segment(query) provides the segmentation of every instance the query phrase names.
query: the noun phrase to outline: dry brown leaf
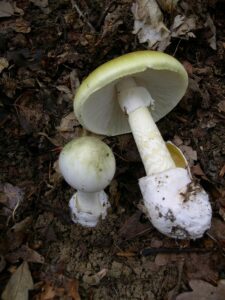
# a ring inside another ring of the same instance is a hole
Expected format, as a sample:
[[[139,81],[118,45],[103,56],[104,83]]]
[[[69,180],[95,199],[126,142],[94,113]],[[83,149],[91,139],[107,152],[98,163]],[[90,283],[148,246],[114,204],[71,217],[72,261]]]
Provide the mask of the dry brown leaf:
[[[8,245],[8,249],[12,251],[20,246],[23,242],[27,234],[27,230],[29,226],[30,226],[32,222],[32,218],[30,217],[28,217],[21,221],[22,222],[17,223],[7,231],[7,239],[6,241]]]
[[[217,260],[216,253],[215,256],[211,253],[201,254],[196,253],[193,253],[185,255],[185,267],[188,279],[200,279],[212,282],[214,282],[218,280],[217,264],[215,261]]]
[[[1,1],[0,2],[0,18],[4,17],[9,17],[15,15],[22,15],[24,14],[23,10],[17,7],[16,5],[16,1],[12,2],[13,1],[7,1],[3,0]]]
[[[75,116],[74,112],[71,112],[63,118],[62,119],[59,127],[57,127],[57,129],[61,134],[66,133],[74,133],[74,128],[79,125],[79,123]]]
[[[213,50],[216,50],[217,49],[216,38],[216,28],[212,19],[209,14],[208,16],[207,14],[207,20],[206,18],[205,26],[208,27],[211,32],[211,36],[207,40],[210,46]]]
[[[176,7],[179,0],[157,0],[157,1],[164,12],[165,11],[166,11],[170,13],[174,11]]]
[[[0,255],[0,272],[2,272],[6,266],[6,262],[4,257],[2,256],[4,255]]]
[[[75,279],[72,279],[68,280],[67,284],[68,296],[72,298],[74,300],[79,300],[81,299],[80,296],[78,292],[78,281]]]
[[[190,280],[189,284],[193,291],[191,292],[186,292],[181,294],[176,297],[176,300],[224,300],[225,298],[225,280],[223,280],[219,281],[218,285],[214,286],[206,282],[199,280]]]
[[[6,58],[2,57],[0,57],[0,73],[6,68],[8,68],[9,64]]]
[[[218,108],[219,112],[224,112],[225,114],[225,100],[221,101],[220,101],[218,105]]]
[[[83,277],[83,281],[89,285],[93,286],[98,285],[103,277],[105,277],[108,271],[109,270],[104,268],[97,273],[93,275],[84,275]]]
[[[0,18],[5,17],[9,17],[13,15],[14,13],[14,11],[12,3],[11,3],[8,1],[3,0],[3,1],[0,2]]]
[[[119,237],[123,240],[129,240],[148,232],[152,229],[152,225],[148,222],[146,223],[142,223],[140,220],[142,213],[141,211],[136,211],[132,216],[128,217],[122,226],[119,230]]]
[[[48,5],[48,0],[30,0],[30,2],[31,2],[36,6],[42,8],[46,8]]]
[[[169,42],[169,38],[170,32],[163,22],[163,15],[157,3],[157,1],[153,0],[137,0],[132,6],[132,11],[134,18],[134,28],[133,33],[138,35],[139,42],[142,43],[148,42],[148,48],[156,48],[163,50],[168,46]],[[160,47],[156,44],[163,41],[163,43]]]
[[[2,300],[28,300],[29,298],[28,292],[33,289],[33,280],[27,262],[23,262],[18,268],[12,275],[5,288],[2,295]]]
[[[21,33],[29,33],[31,31],[30,24],[29,22],[21,18],[17,18],[19,19],[16,19],[15,24],[14,22],[13,28],[16,32]]]
[[[180,149],[183,153],[188,162],[189,166],[192,166],[195,160],[196,161],[197,159],[197,152],[194,150],[193,149],[191,146],[182,145],[181,144]]]
[[[38,263],[43,264],[44,262],[44,257],[34,250],[30,248],[26,245],[22,245],[21,248],[20,248],[14,252],[8,254],[4,257],[11,263],[15,263],[18,262],[19,259],[23,259],[25,261],[34,263]]]
[[[208,232],[210,236],[211,236],[218,241],[224,242],[225,244],[225,222],[217,218],[213,218],[212,220],[211,227]]]
[[[44,283],[42,287],[42,292],[35,297],[35,300],[46,300],[59,299],[63,299],[80,300],[81,299],[79,295],[78,289],[79,285],[77,279],[71,279],[65,276],[57,274],[58,275],[54,274],[53,278],[48,278],[48,282],[44,282]]]
[[[4,208],[2,210],[3,214],[7,216],[10,216],[15,213],[15,212],[17,208],[23,200],[24,198],[24,194],[23,190],[16,186],[13,186],[13,185],[9,183],[4,183],[6,184],[0,184],[0,204],[1,202],[4,206]]]
[[[37,295],[35,299],[38,300],[50,300],[54,299],[55,295],[56,297],[56,292],[54,288],[51,284],[47,283],[42,287],[42,292],[38,295]]]

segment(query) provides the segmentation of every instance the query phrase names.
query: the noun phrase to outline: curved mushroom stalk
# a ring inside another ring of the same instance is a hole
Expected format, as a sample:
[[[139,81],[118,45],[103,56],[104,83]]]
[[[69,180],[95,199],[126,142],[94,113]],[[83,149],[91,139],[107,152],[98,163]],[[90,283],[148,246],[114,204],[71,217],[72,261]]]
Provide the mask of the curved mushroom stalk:
[[[118,98],[121,109],[128,115],[128,119],[131,130],[144,165],[145,169],[147,175],[151,175],[175,167],[175,164],[157,127],[154,121],[148,108],[150,106],[154,107],[154,101],[148,91],[143,87],[138,86],[133,78],[129,77],[121,80],[117,85]]]
[[[175,168],[153,175],[144,177],[139,180],[139,185],[142,193],[149,218],[153,225],[162,233],[170,237],[181,239],[196,239],[202,237],[205,231],[210,228],[212,212],[208,195],[199,184],[191,180],[187,169]]]
[[[147,176],[141,179],[139,183],[150,220],[155,227],[161,232],[166,235],[175,238],[184,239],[188,238],[195,239],[201,237],[210,226],[212,214],[208,196],[202,188],[191,180],[191,176],[188,169],[177,168],[163,139],[147,107],[152,105],[154,110],[154,101],[149,93],[145,88],[137,86],[135,80],[131,78],[124,78],[117,84],[118,98],[122,110],[128,114],[128,121],[143,163],[146,171]]]

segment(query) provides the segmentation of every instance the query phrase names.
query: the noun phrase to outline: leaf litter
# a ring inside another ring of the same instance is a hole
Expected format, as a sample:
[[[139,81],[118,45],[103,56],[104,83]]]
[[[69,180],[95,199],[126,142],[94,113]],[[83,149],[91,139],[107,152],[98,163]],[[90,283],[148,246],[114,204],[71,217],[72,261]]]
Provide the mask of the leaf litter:
[[[28,300],[29,298],[29,291],[32,290],[34,286],[32,277],[30,272],[29,267],[27,262],[23,262],[12,275],[3,292],[2,297],[3,300]]]
[[[0,228],[3,234],[0,238],[0,267],[1,293],[7,289],[11,279],[18,270],[24,280],[29,272],[21,273],[19,268],[29,262],[34,285],[24,288],[24,297],[31,288],[30,299],[51,299],[55,298],[70,299],[149,299],[160,300],[166,298],[201,296],[201,287],[206,284],[206,289],[221,297],[220,283],[225,269],[224,254],[224,151],[224,70],[223,5],[220,0],[216,1],[133,1],[127,0],[119,1],[27,1],[3,1],[10,7],[5,17],[0,19],[0,85],[1,89],[0,116],[4,117],[4,127],[0,133],[2,149],[2,180]],[[130,134],[111,138],[101,137],[113,150],[117,159],[117,175],[108,189],[112,206],[108,218],[92,230],[71,224],[67,202],[74,191],[63,181],[57,170],[57,160],[60,149],[69,140],[88,133],[82,129],[73,114],[72,101],[81,80],[100,64],[123,53],[147,48],[164,50],[175,56],[183,63],[189,74],[189,88],[183,100],[168,116],[158,123],[165,140],[173,140],[181,148],[192,165],[192,172],[210,193],[215,217],[211,230],[199,241],[173,241],[163,236],[153,228],[145,217],[139,204],[141,197],[137,182],[145,173],[137,150]],[[193,280],[198,280],[198,285],[192,285]],[[14,218],[9,218],[14,212]]]

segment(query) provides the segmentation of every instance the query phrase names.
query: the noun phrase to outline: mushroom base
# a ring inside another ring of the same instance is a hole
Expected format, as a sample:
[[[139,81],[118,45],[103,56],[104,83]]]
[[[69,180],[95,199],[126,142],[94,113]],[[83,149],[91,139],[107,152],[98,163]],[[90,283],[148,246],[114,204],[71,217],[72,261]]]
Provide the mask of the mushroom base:
[[[98,224],[99,218],[105,219],[107,215],[107,210],[110,206],[110,205],[107,194],[103,191],[99,191],[101,192],[94,193],[93,202],[97,202],[96,205],[96,209],[92,209],[88,209],[88,207],[82,209],[80,205],[79,204],[80,199],[79,198],[79,192],[75,193],[72,197],[69,202],[69,206],[71,213],[72,221],[86,227],[94,227]],[[93,204],[92,207],[93,208]]]
[[[144,199],[144,203],[147,209],[148,216],[154,227],[167,236],[179,239],[194,239],[201,238],[206,230],[210,228],[211,223],[212,211],[207,193],[203,189],[198,183],[191,181],[187,170],[182,168],[174,168],[155,175],[143,177],[139,181],[139,185]]]

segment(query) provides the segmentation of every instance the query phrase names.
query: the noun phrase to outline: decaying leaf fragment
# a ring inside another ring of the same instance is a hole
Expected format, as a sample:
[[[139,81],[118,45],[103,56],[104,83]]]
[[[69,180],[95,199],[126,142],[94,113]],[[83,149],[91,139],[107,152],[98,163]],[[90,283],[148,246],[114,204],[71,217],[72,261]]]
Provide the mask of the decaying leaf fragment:
[[[209,31],[210,36],[207,41],[212,49],[216,50],[216,28],[210,15],[205,13],[207,3],[202,1],[202,5],[198,5],[193,1],[163,0],[136,0],[132,7],[132,11],[134,18],[134,28],[133,33],[137,35],[140,43],[148,43],[148,49],[157,49],[161,51],[164,51],[170,43],[171,38],[176,38],[187,39],[196,37],[194,31],[198,29],[205,29]],[[170,17],[164,18],[164,14]]]
[[[8,68],[9,64],[6,58],[2,57],[0,57],[0,73],[6,68]]]
[[[17,7],[16,5],[16,1],[9,1],[4,0],[0,1],[0,18],[10,17],[14,15],[22,15],[24,14],[23,10]]]
[[[31,2],[36,6],[42,8],[46,8],[48,5],[48,0],[30,0],[30,2]]]
[[[24,198],[24,194],[23,190],[16,186],[13,186],[13,185],[9,183],[4,183],[6,184],[0,184],[0,204],[1,202],[4,206],[1,213],[7,216],[14,215],[15,212],[17,208],[23,200]]]
[[[6,286],[5,290],[3,292],[2,296],[2,300],[28,300],[28,291],[33,289],[33,280],[27,262],[23,262],[13,274],[10,279]]]
[[[163,15],[156,1],[154,0],[137,0],[132,6],[132,12],[134,16],[135,21],[134,22],[134,29],[133,33],[138,35],[140,43],[148,42],[148,47],[151,48],[155,46],[157,42],[165,41],[168,39],[170,32],[163,22]]]
[[[177,296],[176,300],[197,300],[195,299],[202,300],[224,300],[225,298],[225,280],[221,280],[216,287],[206,282],[199,280],[191,280],[189,283],[193,291],[191,292],[186,292],[181,294]]]

